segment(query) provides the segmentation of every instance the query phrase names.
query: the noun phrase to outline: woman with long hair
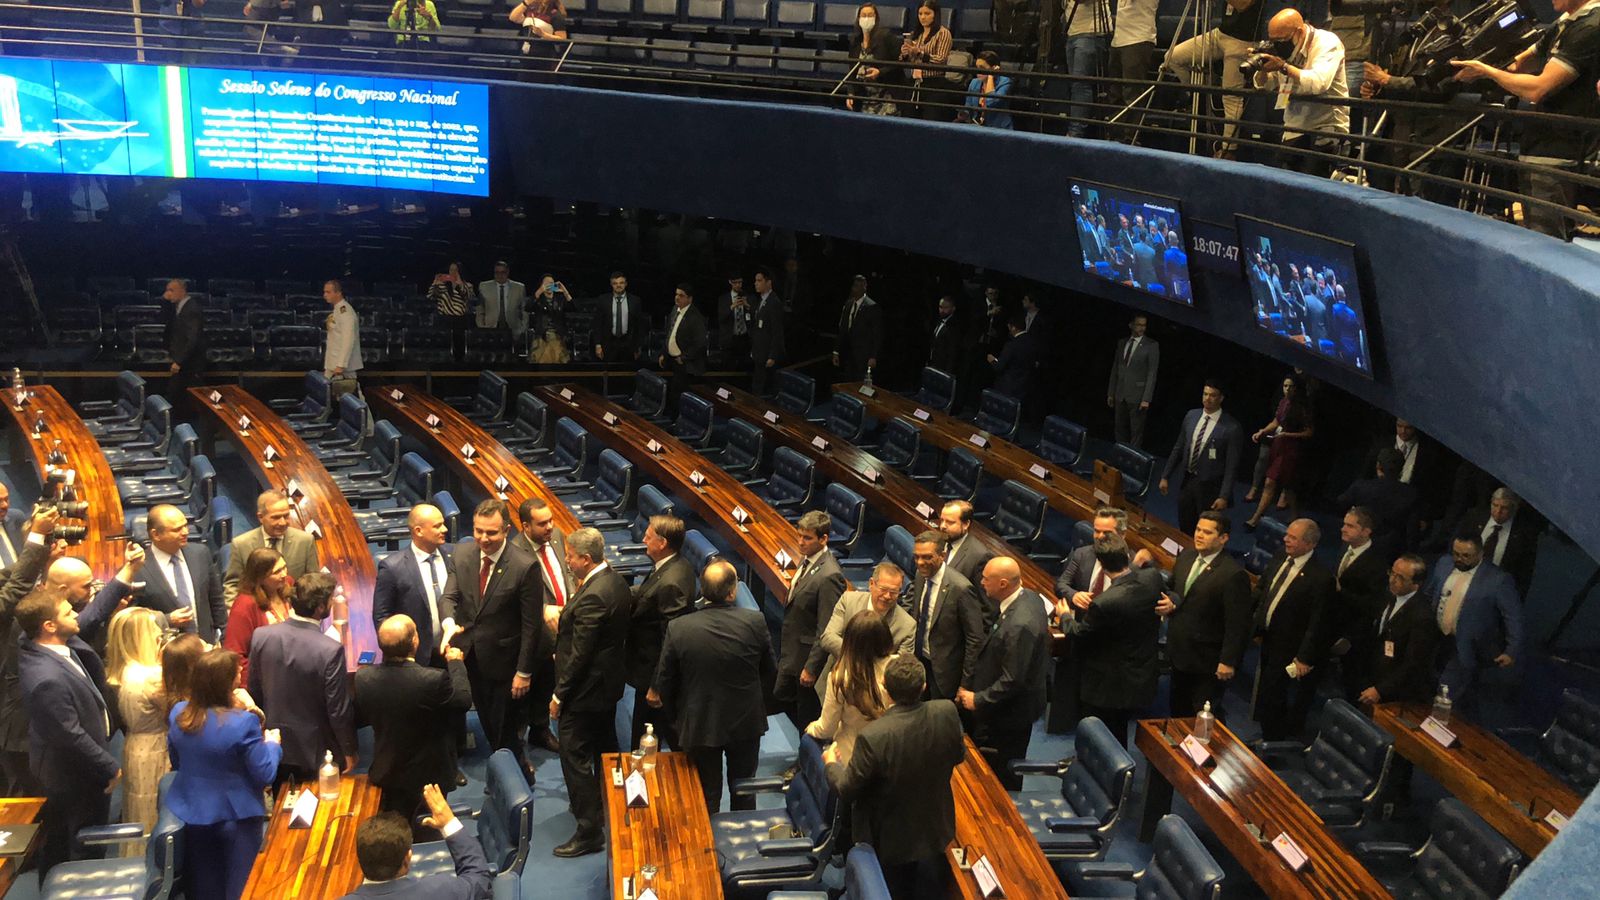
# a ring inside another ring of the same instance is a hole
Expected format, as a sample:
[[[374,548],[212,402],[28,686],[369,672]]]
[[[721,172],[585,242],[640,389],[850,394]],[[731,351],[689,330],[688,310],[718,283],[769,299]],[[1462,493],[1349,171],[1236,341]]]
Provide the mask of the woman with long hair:
[[[893,90],[902,78],[899,51],[893,45],[889,29],[882,24],[876,3],[869,1],[860,5],[849,45],[849,56],[858,63],[855,73],[856,86],[852,88],[846,102],[847,108],[875,115],[900,115]]]
[[[882,681],[885,666],[894,654],[895,644],[890,630],[883,617],[870,608],[856,614],[846,623],[841,639],[840,656],[828,678],[821,718],[807,726],[806,733],[820,740],[833,739],[841,762],[848,765],[857,735],[865,725],[882,715],[888,705]]]
[[[947,63],[953,42],[950,29],[941,22],[941,10],[938,0],[921,0],[916,9],[917,27],[908,36],[903,38],[899,58],[904,61],[942,66]],[[952,121],[955,110],[924,105],[926,101],[950,103],[952,96],[960,100],[960,95],[955,93],[955,82],[950,81],[945,72],[915,68],[910,71],[911,78],[913,115],[929,120]],[[929,89],[927,96],[923,95],[924,85]],[[947,95],[939,92],[947,89],[952,92]]]
[[[167,744],[166,703],[163,694],[163,673],[161,664],[162,614],[144,607],[130,607],[115,614],[110,623],[107,640],[106,682],[117,687],[116,697],[125,733],[123,767],[124,777],[123,821],[140,822],[148,831],[154,827],[158,811],[157,797],[160,779],[169,769]],[[144,847],[131,844],[123,847],[123,856],[142,855]]]
[[[248,677],[248,654],[253,634],[257,628],[287,620],[290,610],[290,579],[286,562],[278,552],[264,547],[252,551],[246,559],[239,582],[239,592],[231,608],[222,646],[238,654],[242,661],[242,681]]]
[[[531,300],[532,314],[531,328],[532,336],[530,362],[536,364],[564,364],[570,362],[571,355],[567,345],[566,316],[573,309],[574,301],[564,284],[547,273],[541,279],[540,283]]]
[[[183,632],[166,643],[161,652],[162,695],[165,705],[164,714],[179,702],[188,698],[193,670],[200,657],[208,651],[206,643],[196,635]]]
[[[217,649],[204,654],[194,665],[188,699],[177,702],[169,715],[168,737],[177,773],[167,794],[167,805],[185,824],[187,895],[191,900],[235,900],[240,897],[261,845],[267,812],[262,793],[273,781],[282,753],[278,730],[263,731],[261,719],[236,707],[234,692],[241,678],[240,657],[230,650]]]
[[[1254,528],[1276,498],[1279,508],[1288,510],[1291,519],[1297,514],[1296,473],[1305,444],[1314,434],[1311,415],[1298,376],[1285,376],[1282,385],[1282,394],[1273,420],[1252,435],[1252,441],[1260,444],[1264,439],[1271,441],[1269,461],[1259,503],[1254,513],[1244,524],[1249,528]]]
[[[466,332],[471,323],[470,308],[473,293],[471,285],[461,274],[460,263],[451,262],[446,273],[436,275],[427,292],[428,299],[433,302],[438,320],[452,335],[452,351],[458,358],[464,353]]]

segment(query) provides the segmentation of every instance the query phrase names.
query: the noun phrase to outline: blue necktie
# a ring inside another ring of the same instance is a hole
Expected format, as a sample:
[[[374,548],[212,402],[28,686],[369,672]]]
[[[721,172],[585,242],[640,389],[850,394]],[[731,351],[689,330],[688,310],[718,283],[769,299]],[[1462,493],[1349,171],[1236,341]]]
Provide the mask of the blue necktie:
[[[918,655],[925,658],[928,656],[927,637],[929,626],[929,603],[933,582],[933,578],[927,578],[924,587],[919,603],[916,641]]]
[[[179,555],[173,555],[169,560],[175,592],[178,599],[180,608],[193,606],[191,593],[180,565],[180,559]],[[196,625],[192,624],[188,627],[193,630]]]

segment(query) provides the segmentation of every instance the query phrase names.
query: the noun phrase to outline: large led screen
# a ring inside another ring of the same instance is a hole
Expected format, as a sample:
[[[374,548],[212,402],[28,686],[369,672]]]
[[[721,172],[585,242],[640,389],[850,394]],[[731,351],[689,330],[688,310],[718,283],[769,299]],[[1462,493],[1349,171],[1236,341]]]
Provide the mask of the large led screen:
[[[487,196],[488,187],[488,118],[486,85],[277,70],[267,72],[0,57],[0,171],[213,178],[351,185]]]
[[[1240,255],[1254,303],[1253,314],[1257,325],[1327,360],[1341,364],[1371,378],[1373,372],[1373,357],[1358,270],[1356,247],[1350,243],[1243,215],[1237,215]]]
[[[1188,247],[1177,200],[1075,179],[1069,185],[1084,272],[1187,305],[1194,305],[1186,251]]]

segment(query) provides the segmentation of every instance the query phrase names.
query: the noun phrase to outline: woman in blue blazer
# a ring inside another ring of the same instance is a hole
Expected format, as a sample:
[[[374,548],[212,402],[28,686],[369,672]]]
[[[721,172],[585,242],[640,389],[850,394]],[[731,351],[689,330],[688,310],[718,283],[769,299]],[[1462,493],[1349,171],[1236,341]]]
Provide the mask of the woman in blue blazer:
[[[253,713],[235,708],[234,691],[239,677],[240,657],[230,650],[218,649],[202,655],[192,671],[189,699],[176,704],[169,715],[169,749],[176,774],[166,797],[167,806],[185,823],[185,863],[188,900],[237,900],[241,895],[262,842],[266,809],[262,792],[273,780],[283,751],[277,729],[263,732],[261,720]]]

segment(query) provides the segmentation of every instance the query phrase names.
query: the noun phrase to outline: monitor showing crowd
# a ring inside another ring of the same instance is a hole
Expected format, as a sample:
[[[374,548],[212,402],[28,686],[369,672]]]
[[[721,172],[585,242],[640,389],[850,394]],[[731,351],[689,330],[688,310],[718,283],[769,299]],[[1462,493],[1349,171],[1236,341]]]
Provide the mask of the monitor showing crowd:
[[[1092,182],[1074,180],[1069,184],[1084,271],[1094,276],[1142,290],[1150,294],[1187,305],[1194,305],[1186,250],[1187,243],[1177,200]]]
[[[1243,271],[1251,291],[1256,324],[1318,356],[1372,377],[1372,354],[1357,267],[1356,247],[1351,243],[1246,216],[1237,216]]]

